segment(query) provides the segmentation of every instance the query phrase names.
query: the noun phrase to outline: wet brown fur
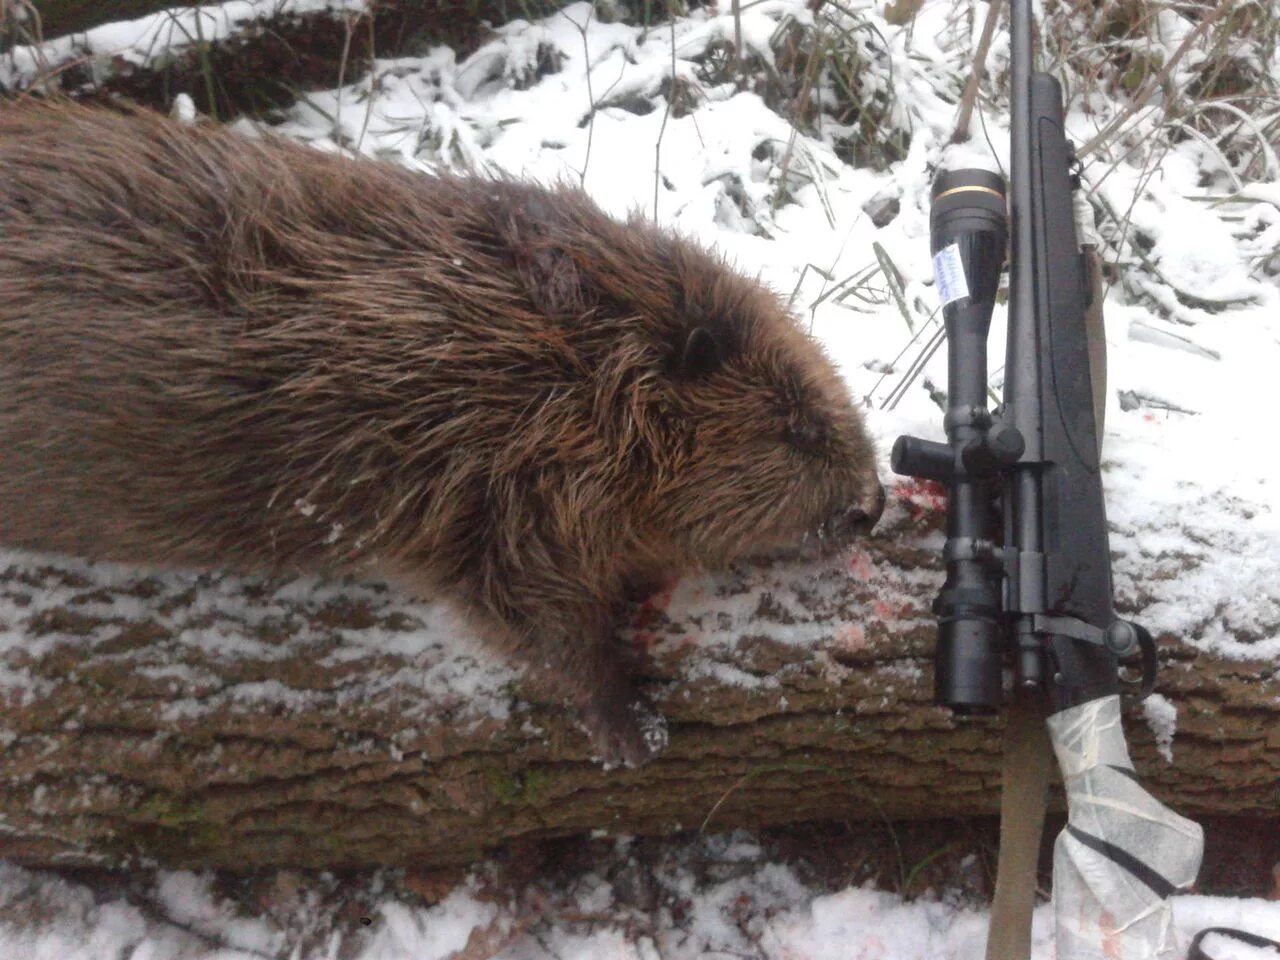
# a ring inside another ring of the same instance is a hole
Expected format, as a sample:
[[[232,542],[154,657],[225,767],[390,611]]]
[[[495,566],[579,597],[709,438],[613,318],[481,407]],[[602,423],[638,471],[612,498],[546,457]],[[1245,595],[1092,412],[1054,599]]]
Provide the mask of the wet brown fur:
[[[416,592],[453,595],[489,640],[554,682],[586,712],[604,756],[638,762],[659,747],[612,637],[618,605],[629,585],[848,532],[851,518],[879,513],[874,457],[861,422],[832,366],[769,292],[694,244],[640,220],[615,222],[577,190],[450,176],[431,178],[392,165],[346,160],[275,138],[252,140],[212,125],[183,127],[160,117],[64,107],[0,106],[0,543],[115,560],[274,572],[323,571],[384,574]]]

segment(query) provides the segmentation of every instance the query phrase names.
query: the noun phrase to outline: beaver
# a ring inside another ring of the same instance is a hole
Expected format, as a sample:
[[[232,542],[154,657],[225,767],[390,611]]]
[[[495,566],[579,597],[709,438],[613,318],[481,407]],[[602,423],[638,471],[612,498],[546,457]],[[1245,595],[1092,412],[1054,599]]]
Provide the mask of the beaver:
[[[0,544],[123,562],[281,574],[318,573],[382,577],[415,594],[452,598],[482,637],[578,708],[605,762],[639,764],[663,748],[665,728],[637,691],[614,627],[625,597],[682,571],[719,567],[738,557],[837,546],[873,525],[884,503],[872,443],[837,371],[771,292],[698,245],[635,216],[627,223],[607,216],[578,188],[424,172],[385,163],[339,157],[268,134],[250,138],[215,124],[185,126],[146,112],[31,104],[0,107]]]

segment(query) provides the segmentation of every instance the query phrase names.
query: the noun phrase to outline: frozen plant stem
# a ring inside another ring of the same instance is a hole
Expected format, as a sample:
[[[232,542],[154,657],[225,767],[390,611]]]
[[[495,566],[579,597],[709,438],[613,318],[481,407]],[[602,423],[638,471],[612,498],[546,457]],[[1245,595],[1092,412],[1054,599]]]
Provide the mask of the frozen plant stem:
[[[580,25],[561,9],[560,14],[571,22],[581,35],[584,55],[584,68],[589,104],[587,142],[583,166],[580,172],[580,186],[585,187],[585,179],[589,165],[592,149],[595,119],[597,106],[592,87],[592,67],[587,32],[595,7],[589,7],[585,21]],[[655,200],[655,217],[656,215],[656,198]]]
[[[986,60],[1004,0],[992,0],[979,42],[974,55],[971,73],[963,94],[955,128],[952,137],[952,143],[959,143],[969,139],[969,125],[976,100],[980,83],[984,73]]]
[[[368,27],[369,61],[369,95],[366,102],[366,107],[360,133],[355,146],[354,153],[359,156],[368,129],[376,93],[378,89],[378,80],[376,67],[374,11],[372,7],[364,16]]]
[[[345,138],[342,128],[342,120],[343,92],[345,81],[345,76],[353,32],[353,17],[349,14],[343,18],[344,36],[340,57],[337,80],[337,94],[334,127],[334,140],[340,149],[343,145]]]
[[[1077,155],[1083,159],[1117,133],[1127,120],[1144,107],[1154,94],[1171,78],[1173,71],[1196,41],[1227,12],[1232,9],[1233,4],[1223,3],[1205,17],[1186,37],[1158,74],[1149,78],[1127,107],[1116,116],[1100,131],[1077,151]]]
[[[675,25],[672,5],[669,1],[667,6],[670,34],[671,66],[671,81],[658,137],[655,146],[654,192],[653,218],[656,223],[658,217],[658,202],[661,177],[660,168],[661,147],[670,113],[675,90],[676,75],[675,38]]]
[[[742,37],[740,0],[732,0],[732,13],[734,24],[734,39],[735,73],[741,72],[742,66]]]

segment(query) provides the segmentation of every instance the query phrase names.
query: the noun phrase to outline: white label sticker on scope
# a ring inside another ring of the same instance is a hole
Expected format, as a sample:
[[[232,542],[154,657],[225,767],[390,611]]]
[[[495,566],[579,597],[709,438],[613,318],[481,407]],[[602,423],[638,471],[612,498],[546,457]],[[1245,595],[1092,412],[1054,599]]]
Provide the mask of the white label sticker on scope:
[[[936,253],[933,257],[933,264],[935,279],[943,308],[954,301],[970,296],[962,260],[957,244],[953,242]]]

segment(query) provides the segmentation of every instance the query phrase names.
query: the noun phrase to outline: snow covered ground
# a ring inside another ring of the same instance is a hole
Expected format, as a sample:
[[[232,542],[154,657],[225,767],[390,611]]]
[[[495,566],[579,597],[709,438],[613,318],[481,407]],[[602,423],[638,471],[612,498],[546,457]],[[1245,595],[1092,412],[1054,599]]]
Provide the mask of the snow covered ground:
[[[882,960],[967,960],[983,956],[987,913],[955,893],[929,893],[911,900],[856,884],[832,892],[817,886],[791,865],[768,861],[762,848],[744,834],[700,839],[640,863],[631,853],[632,842],[621,838],[595,857],[591,868],[553,884],[533,882],[514,890],[496,885],[483,865],[428,907],[393,876],[379,876],[340,886],[332,877],[298,885],[297,878],[280,878],[252,900],[256,912],[218,892],[211,877],[182,872],[160,873],[130,895],[0,863],[0,955],[15,960],[400,960]],[[1185,938],[1208,926],[1231,926],[1280,939],[1280,902],[1186,896],[1175,899],[1176,926]],[[1204,944],[1216,960],[1274,960],[1275,953],[1218,937]],[[1051,910],[1046,904],[1035,912],[1033,960],[1052,958]]]
[[[707,79],[708,50],[735,35],[731,16],[708,9],[647,29],[603,21],[583,2],[539,22],[500,26],[492,42],[461,60],[448,48],[379,63],[375,75],[340,91],[309,94],[278,129],[327,150],[346,150],[418,167],[508,171],[532,178],[579,182],[611,213],[639,211],[712,245],[786,294],[841,367],[886,452],[899,433],[941,437],[941,414],[929,391],[946,383],[941,351],[895,404],[889,399],[938,321],[928,247],[928,188],[939,166],[1008,167],[1004,116],[990,111],[969,144],[947,143],[984,4],[971,19],[946,0],[929,0],[910,26],[890,25],[882,1],[852,0],[846,6],[873,28],[854,34],[867,48],[865,89],[888,98],[888,124],[910,137],[906,156],[883,171],[848,166],[834,153],[833,142],[851,131],[830,121],[818,137],[801,135],[759,95]],[[1118,600],[1154,630],[1171,631],[1220,656],[1280,659],[1280,500],[1268,387],[1280,365],[1280,297],[1273,254],[1280,242],[1280,165],[1265,150],[1263,179],[1244,183],[1207,144],[1193,137],[1157,154],[1129,149],[1159,122],[1158,107],[1135,118],[1132,137],[1089,157],[1083,173],[1097,207],[1127,224],[1124,280],[1111,286],[1107,303],[1110,384],[1106,444],[1108,502]],[[657,904],[642,912],[599,872],[547,893],[538,907],[491,898],[478,872],[433,907],[421,907],[368,881],[367,925],[344,934],[304,895],[284,926],[266,916],[241,916],[194,875],[162,873],[145,908],[100,887],[0,865],[0,957],[26,958],[355,957],[376,960],[711,957],[846,958],[976,957],[981,954],[985,916],[947,893],[911,902],[858,886],[832,893],[809,885],[787,865],[759,861],[759,848],[740,838],[706,840],[657,872]],[[1280,903],[1187,897],[1176,902],[1180,930],[1227,924],[1280,938]],[[773,65],[778,32],[812,17],[801,0],[760,0],[742,6],[742,43],[766,65]],[[155,19],[95,30],[79,49],[146,59],[159,37]],[[1076,102],[1067,123],[1077,142],[1087,141],[1120,107],[1094,99],[1088,113]],[[999,307],[989,349],[997,389],[1004,348]],[[673,71],[693,100],[690,112],[667,109]],[[902,276],[901,302],[889,292],[873,243]],[[688,864],[696,854],[734,865],[717,876],[695,873]],[[1168,54],[1188,27],[1169,11],[1163,22]],[[1157,702],[1147,717],[1171,738],[1171,704]],[[1047,911],[1038,914],[1036,957],[1050,956]],[[880,227],[869,212],[892,198],[900,211]],[[1215,957],[1259,957],[1265,952],[1217,944]],[[29,51],[9,61],[8,70],[35,69],[42,59]],[[1003,70],[1008,42],[998,38],[989,64]],[[211,29],[231,30],[233,17],[222,16]],[[226,4],[256,14],[262,4]],[[866,283],[839,286],[866,271]],[[28,561],[6,553],[0,563]]]

